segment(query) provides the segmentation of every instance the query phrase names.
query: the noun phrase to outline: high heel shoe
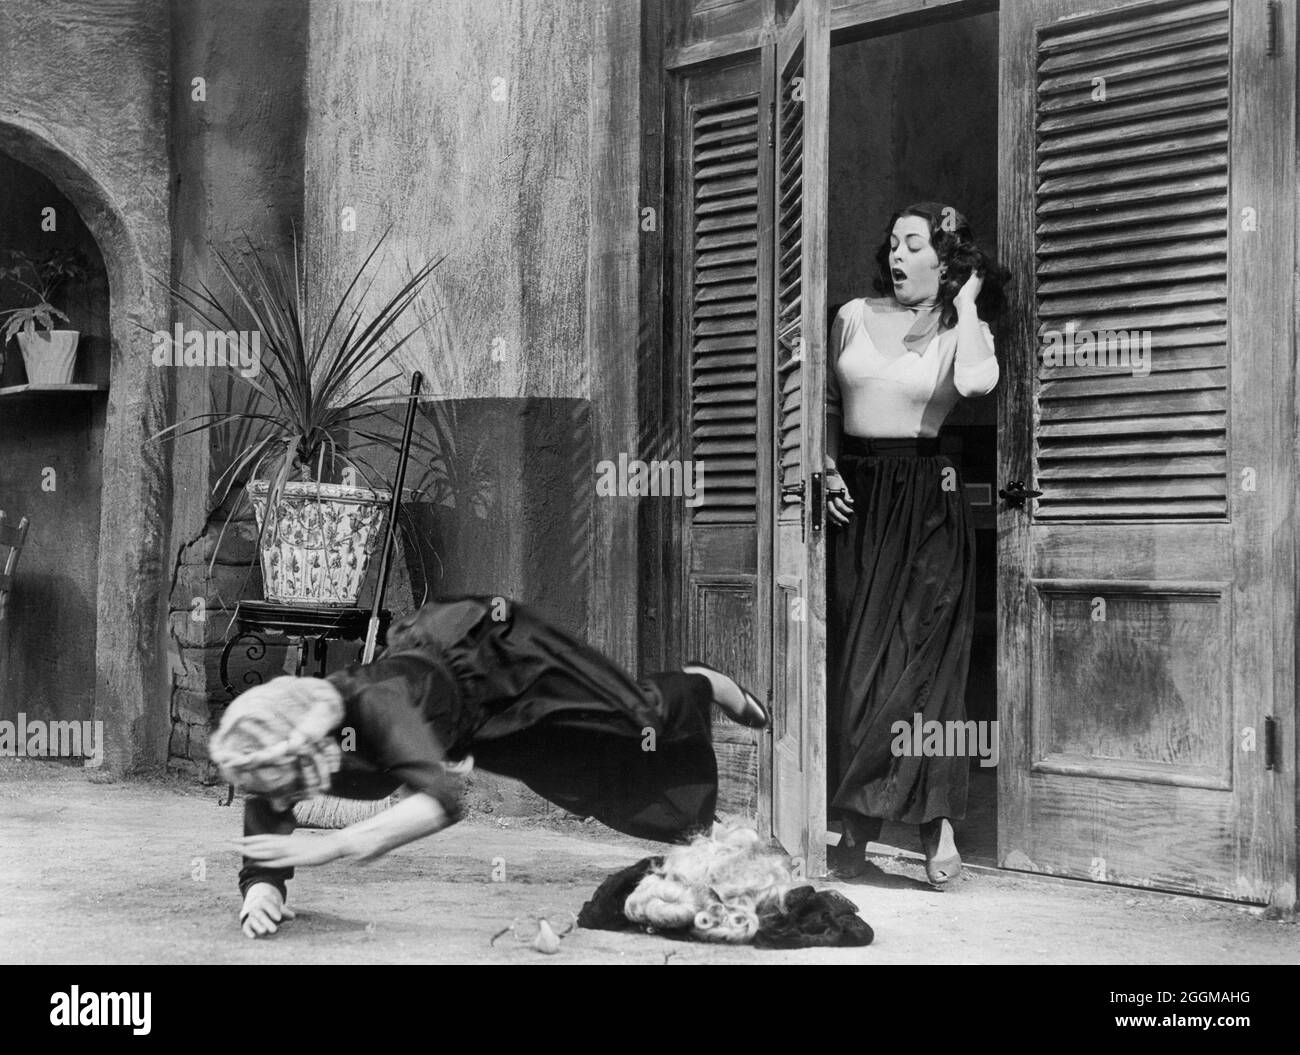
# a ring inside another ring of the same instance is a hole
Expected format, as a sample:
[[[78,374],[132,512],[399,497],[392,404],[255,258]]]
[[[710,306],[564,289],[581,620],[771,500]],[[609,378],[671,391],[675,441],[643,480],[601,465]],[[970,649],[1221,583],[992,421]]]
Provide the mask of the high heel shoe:
[[[743,686],[728,675],[701,661],[691,660],[684,665],[684,672],[688,672],[691,667],[699,668],[728,679],[740,690],[743,700],[740,706],[722,699],[715,693],[713,699],[730,718],[747,727],[759,729],[766,728],[771,722],[770,715],[757,698]]]
[[[927,879],[934,885],[942,886],[961,874],[963,865],[959,854],[955,849],[953,853],[942,858],[935,858],[941,841],[944,822],[951,824],[946,818],[939,818],[933,821],[922,823],[919,827],[922,846],[925,854]]]

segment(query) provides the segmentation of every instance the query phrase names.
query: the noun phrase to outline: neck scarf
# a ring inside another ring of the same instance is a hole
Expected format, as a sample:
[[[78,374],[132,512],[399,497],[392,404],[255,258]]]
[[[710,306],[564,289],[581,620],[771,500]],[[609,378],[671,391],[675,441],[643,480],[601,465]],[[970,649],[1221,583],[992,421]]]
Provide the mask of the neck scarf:
[[[942,304],[920,304],[914,309],[908,306],[898,305],[898,311],[878,310],[868,307],[864,314],[865,325],[871,340],[882,353],[894,357],[911,352],[920,356],[924,353],[941,326]],[[909,320],[908,312],[912,313]]]
[[[922,355],[941,326],[942,305],[936,301],[933,305],[919,305],[912,326],[904,337],[903,342],[907,350]]]

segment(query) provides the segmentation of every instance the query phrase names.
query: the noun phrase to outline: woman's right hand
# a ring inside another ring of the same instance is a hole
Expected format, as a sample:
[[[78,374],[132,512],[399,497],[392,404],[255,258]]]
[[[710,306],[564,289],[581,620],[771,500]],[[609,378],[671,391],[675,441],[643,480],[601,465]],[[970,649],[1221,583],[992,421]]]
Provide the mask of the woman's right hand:
[[[832,522],[840,526],[846,526],[853,515],[853,501],[838,470],[828,467],[825,473],[825,484],[827,492],[827,512]],[[839,494],[831,493],[837,491],[841,492]]]
[[[275,933],[282,923],[295,918],[295,913],[285,905],[279,889],[269,883],[255,883],[248,889],[240,914],[240,927],[248,938],[256,938]]]

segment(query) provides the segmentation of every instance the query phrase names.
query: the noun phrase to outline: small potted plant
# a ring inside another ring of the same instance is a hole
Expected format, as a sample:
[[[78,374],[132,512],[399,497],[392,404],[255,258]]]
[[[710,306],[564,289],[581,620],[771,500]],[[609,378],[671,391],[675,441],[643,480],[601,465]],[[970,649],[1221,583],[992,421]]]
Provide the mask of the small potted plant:
[[[188,418],[161,431],[154,438],[212,431],[239,438],[213,488],[220,503],[241,480],[256,517],[265,599],[276,603],[356,606],[371,556],[383,540],[390,493],[376,487],[378,475],[366,454],[369,448],[397,449],[400,442],[375,430],[377,419],[393,417],[404,397],[392,395],[399,374],[379,375],[419,326],[399,336],[395,328],[442,259],[423,265],[390,297],[368,313],[363,302],[376,277],[369,272],[386,234],[371,250],[339,299],[309,318],[304,254],[296,248],[292,262],[268,257],[249,243],[241,268],[214,246],[211,252],[235,297],[224,299],[209,289],[163,283],[173,298],[214,331],[245,331],[235,316],[241,306],[258,336],[261,360],[257,370],[230,371],[229,381],[245,388],[243,405]]]
[[[62,385],[71,382],[80,335],[78,330],[55,328],[54,319],[71,322],[66,314],[54,307],[52,301],[67,283],[83,282],[89,272],[79,251],[64,248],[39,258],[15,249],[7,252],[9,264],[0,268],[0,281],[9,281],[22,289],[33,304],[0,312],[0,318],[8,318],[0,345],[0,367],[3,366],[3,348],[16,337],[22,353],[29,383],[35,385]]]

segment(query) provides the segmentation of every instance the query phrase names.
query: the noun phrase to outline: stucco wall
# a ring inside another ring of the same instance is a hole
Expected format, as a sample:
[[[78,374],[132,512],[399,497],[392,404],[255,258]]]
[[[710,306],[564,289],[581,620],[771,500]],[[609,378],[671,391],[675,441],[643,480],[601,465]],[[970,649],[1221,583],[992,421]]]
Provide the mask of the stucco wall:
[[[294,228],[301,236],[307,0],[173,0],[171,124],[173,169],[173,274],[179,283],[225,289],[210,247],[237,261],[243,254],[245,239],[269,254],[291,252]],[[197,470],[176,493],[168,647],[171,679],[169,766],[207,780],[215,776],[207,756],[208,733],[229,696],[218,683],[219,656],[237,600],[261,596],[260,576],[254,564],[253,525],[246,515],[225,526],[225,509],[216,512],[211,486],[225,466],[219,451],[211,461],[208,437],[182,439]],[[211,389],[221,410],[247,391],[224,371],[177,369],[177,417],[207,410]],[[273,648],[256,669],[269,676],[284,652]],[[186,326],[199,325],[183,310],[179,316]]]
[[[577,0],[536,5],[506,0],[452,0],[437,5],[396,0],[387,3],[323,2],[312,5],[307,81],[306,222],[321,301],[337,295],[376,240],[390,225],[389,262],[375,295],[396,290],[408,265],[445,255],[418,317],[432,322],[404,351],[402,367],[423,371],[430,396],[451,400],[465,434],[489,437],[493,443],[494,499],[500,515],[484,525],[492,544],[478,544],[464,523],[436,532],[447,585],[471,584],[539,603],[572,630],[585,631],[590,583],[589,516],[593,495],[583,476],[566,470],[565,459],[529,457],[535,449],[590,450],[589,418],[571,404],[592,397],[586,326],[591,185],[589,79],[593,8]],[[424,509],[423,517],[469,517],[467,510]],[[355,231],[345,229],[344,210],[355,210]]]
[[[104,721],[108,764],[118,768],[162,760],[167,732],[163,643],[166,597],[165,553],[168,529],[169,455],[145,442],[166,420],[169,381],[150,365],[148,337],[132,323],[166,316],[165,304],[147,280],[150,273],[166,274],[169,259],[167,125],[169,25],[167,4],[154,0],[12,0],[4,6],[0,48],[0,150],[43,172],[71,199],[102,252],[110,283],[111,381],[104,435],[103,491],[97,595],[95,718]]]
[[[399,360],[406,375],[417,368],[427,377],[419,429],[439,447],[433,420],[449,425],[461,471],[478,459],[487,472],[484,501],[454,499],[412,508],[426,570],[411,564],[416,591],[502,593],[526,600],[575,633],[584,634],[630,665],[635,663],[636,573],[634,510],[624,501],[595,498],[595,463],[624,451],[636,454],[639,3],[559,0],[542,5],[514,0],[447,0],[436,5],[403,0],[374,4],[326,0],[312,4],[308,63],[305,220],[320,300],[335,297],[382,233],[389,229],[388,262],[375,294],[392,293],[413,265],[445,256],[414,316],[422,328]],[[474,805],[517,812],[542,809],[540,801],[511,782],[480,775],[470,796]],[[429,459],[415,457],[410,483],[423,479]]]

